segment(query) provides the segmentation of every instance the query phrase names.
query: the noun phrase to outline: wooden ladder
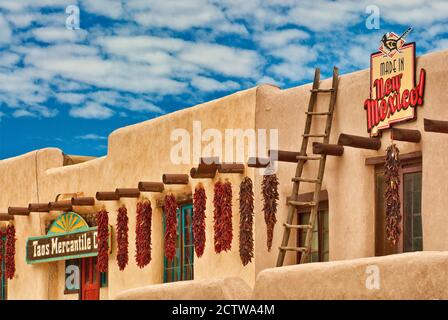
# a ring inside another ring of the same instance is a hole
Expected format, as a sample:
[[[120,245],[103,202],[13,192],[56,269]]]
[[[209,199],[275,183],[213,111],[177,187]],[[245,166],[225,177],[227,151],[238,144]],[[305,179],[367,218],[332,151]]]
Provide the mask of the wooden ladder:
[[[316,69],[308,107],[306,114],[306,120],[301,148],[299,153],[295,176],[292,180],[293,186],[291,196],[288,202],[288,212],[281,246],[279,248],[279,253],[277,261],[277,268],[283,265],[285,256],[287,251],[301,252],[300,263],[306,263],[310,255],[314,226],[318,213],[320,191],[326,163],[326,155],[324,154],[317,156],[307,156],[308,141],[310,137],[317,138],[323,138],[323,143],[328,145],[331,129],[334,109],[336,100],[338,85],[338,68],[334,67],[333,71],[332,88],[328,89],[319,89],[320,77],[320,68]],[[293,225],[293,219],[299,206],[305,206],[312,207],[308,225]],[[298,201],[300,182],[315,184],[312,202],[304,202]],[[305,243],[305,247],[288,246],[291,229],[302,230],[306,230]],[[331,94],[328,112],[317,112],[313,110],[316,103],[316,98],[318,93],[329,93]],[[309,160],[319,161],[319,166],[318,173],[316,178],[306,178],[302,177],[302,173],[305,162]],[[326,125],[324,134],[312,134],[310,133],[313,116],[327,116]]]

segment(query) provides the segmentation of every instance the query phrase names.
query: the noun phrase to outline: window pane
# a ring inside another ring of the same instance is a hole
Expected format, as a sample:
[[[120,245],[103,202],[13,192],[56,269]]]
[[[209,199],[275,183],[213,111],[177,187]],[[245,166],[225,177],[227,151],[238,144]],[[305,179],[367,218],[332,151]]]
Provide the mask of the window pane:
[[[422,220],[421,213],[421,202],[422,172],[406,173],[403,179],[403,187],[405,191],[403,197],[404,227],[404,252],[421,251],[423,247]]]
[[[321,210],[319,213],[319,218],[315,222],[313,230],[313,234],[311,251],[310,260],[311,262],[328,261],[329,256],[328,252],[329,248],[329,235],[328,214],[328,210]],[[299,224],[309,224],[310,213],[299,213]],[[300,230],[300,241],[299,246],[304,247],[305,245],[306,230]],[[321,230],[322,234],[319,234],[319,225],[321,225]],[[322,244],[319,240],[323,240]],[[319,258],[322,257],[322,260]]]

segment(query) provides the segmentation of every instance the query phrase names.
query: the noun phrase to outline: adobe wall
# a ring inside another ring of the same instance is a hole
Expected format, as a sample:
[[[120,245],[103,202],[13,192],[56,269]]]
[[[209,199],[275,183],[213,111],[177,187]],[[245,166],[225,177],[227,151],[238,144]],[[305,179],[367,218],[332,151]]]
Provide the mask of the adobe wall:
[[[170,141],[171,130],[178,128],[184,128],[192,134],[192,120],[201,120],[202,129],[215,128],[224,132],[224,128],[238,128],[245,129],[254,127],[254,119],[256,87],[191,108],[186,109],[148,121],[114,131],[110,136],[107,156],[72,166],[62,166],[63,158],[61,150],[55,149],[45,149],[33,152],[14,158],[0,161],[0,182],[2,186],[0,197],[0,210],[6,213],[8,206],[26,206],[31,202],[44,202],[55,201],[57,194],[81,192],[85,196],[94,196],[97,191],[113,191],[118,187],[137,187],[138,181],[161,181],[163,173],[189,173],[192,164],[172,165],[170,158],[171,147],[176,143]],[[254,264],[243,267],[240,260],[238,248],[238,188],[243,175],[220,174],[214,179],[191,179],[188,186],[166,186],[165,193],[191,192],[199,181],[203,182],[207,192],[206,231],[206,243],[204,256],[199,259],[195,257],[194,271],[196,280],[237,276],[253,285],[255,278]],[[15,217],[15,224],[17,228],[16,263],[17,270],[15,278],[9,282],[8,299],[77,299],[77,295],[63,295],[64,277],[64,262],[28,265],[25,261],[25,246],[27,237],[45,235],[45,223],[58,216],[59,212],[51,213],[31,213],[29,217]],[[115,226],[117,209],[124,203],[128,209],[129,223],[129,264],[123,273],[119,271],[116,261],[116,247],[113,241],[113,249],[109,262],[109,284],[107,289],[102,289],[101,298],[113,297],[122,290],[163,282],[163,255],[162,210],[155,207],[156,200],[161,194],[143,194],[150,199],[153,205],[152,238],[152,262],[143,269],[139,269],[134,261],[135,245],[135,235],[136,199],[123,199],[119,201],[97,202],[92,211],[98,211],[104,203],[109,215],[110,224]],[[234,234],[231,251],[217,255],[213,248],[213,185],[219,179],[229,179],[233,186],[234,199],[233,204],[233,218]],[[246,174],[253,178],[253,170],[247,169]],[[39,186],[39,198],[37,198],[37,182]],[[61,195],[60,200],[72,195]],[[36,162],[38,167],[36,180]]]
[[[365,165],[366,157],[383,156],[391,141],[389,132],[387,129],[381,138],[382,146],[378,151],[346,147],[342,157],[328,157],[322,189],[327,189],[329,196],[329,242],[330,260],[339,260],[373,256],[375,252],[374,219],[374,167]],[[420,143],[395,142],[402,154],[421,150],[423,154],[422,203],[422,211],[424,250],[448,250],[448,235],[446,231],[448,224],[448,216],[445,208],[448,207],[446,158],[448,157],[448,137],[443,134],[425,132],[423,126],[423,118],[448,120],[448,109],[445,104],[448,99],[446,88],[448,81],[448,51],[441,51],[422,56],[417,59],[417,76],[423,67],[426,71],[425,103],[417,109],[417,121],[398,124],[398,128],[409,128],[421,130],[422,138]],[[279,149],[295,151],[300,150],[305,121],[304,116],[308,106],[311,84],[284,90],[269,86],[261,86],[257,92],[256,128],[279,128]],[[339,88],[330,139],[330,143],[336,143],[340,133],[352,134],[367,137],[366,113],[363,107],[365,99],[369,97],[369,69],[340,76]],[[278,170],[281,196],[273,247],[280,246],[282,235],[282,222],[286,220],[286,197],[290,195],[295,164],[281,163]],[[277,249],[267,253],[264,247],[257,245],[256,272],[276,265]],[[318,96],[316,111],[328,111],[329,95],[323,94]],[[316,117],[311,133],[322,133],[324,129],[324,117]],[[306,163],[303,177],[314,177],[317,173],[316,164]],[[266,231],[256,233],[257,244],[266,242]],[[302,183],[301,192],[313,192],[313,185]],[[261,176],[257,172],[254,184],[257,188],[256,193],[260,192]],[[295,263],[295,254],[287,252],[286,264]],[[256,228],[264,225],[263,215],[257,215]],[[321,82],[321,88],[331,88],[331,78]],[[295,231],[291,231],[290,244],[296,241]],[[310,143],[323,140],[310,138]],[[257,203],[257,212],[261,211],[261,204]]]

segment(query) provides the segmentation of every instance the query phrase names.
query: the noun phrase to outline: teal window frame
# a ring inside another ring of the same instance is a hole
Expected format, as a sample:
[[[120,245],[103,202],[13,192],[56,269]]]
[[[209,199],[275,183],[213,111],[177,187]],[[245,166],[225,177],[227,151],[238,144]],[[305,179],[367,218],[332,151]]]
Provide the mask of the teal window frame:
[[[194,280],[194,247],[192,223],[193,213],[193,205],[190,203],[186,204],[180,205],[177,211],[177,222],[178,220],[177,228],[176,255],[172,262],[170,264],[164,254],[164,260],[163,279],[164,283],[189,280]],[[165,233],[166,225],[165,216],[163,213],[163,236]]]
[[[0,301],[3,300],[7,300],[7,281],[5,273],[5,258],[4,260],[5,254],[6,236],[3,236],[2,239],[3,246],[0,249],[0,255],[2,255],[3,259],[2,259],[0,267],[2,272],[1,273],[1,278],[0,297]]]

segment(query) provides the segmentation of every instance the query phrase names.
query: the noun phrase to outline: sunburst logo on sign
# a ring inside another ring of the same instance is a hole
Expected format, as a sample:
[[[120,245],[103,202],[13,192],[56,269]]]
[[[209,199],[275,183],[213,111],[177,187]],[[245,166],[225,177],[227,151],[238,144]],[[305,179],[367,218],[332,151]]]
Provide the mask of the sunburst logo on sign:
[[[47,235],[54,235],[67,233],[72,232],[78,232],[85,231],[89,229],[89,227],[87,223],[82,217],[77,214],[73,212],[66,212],[59,216],[57,220],[55,220],[48,231]]]

